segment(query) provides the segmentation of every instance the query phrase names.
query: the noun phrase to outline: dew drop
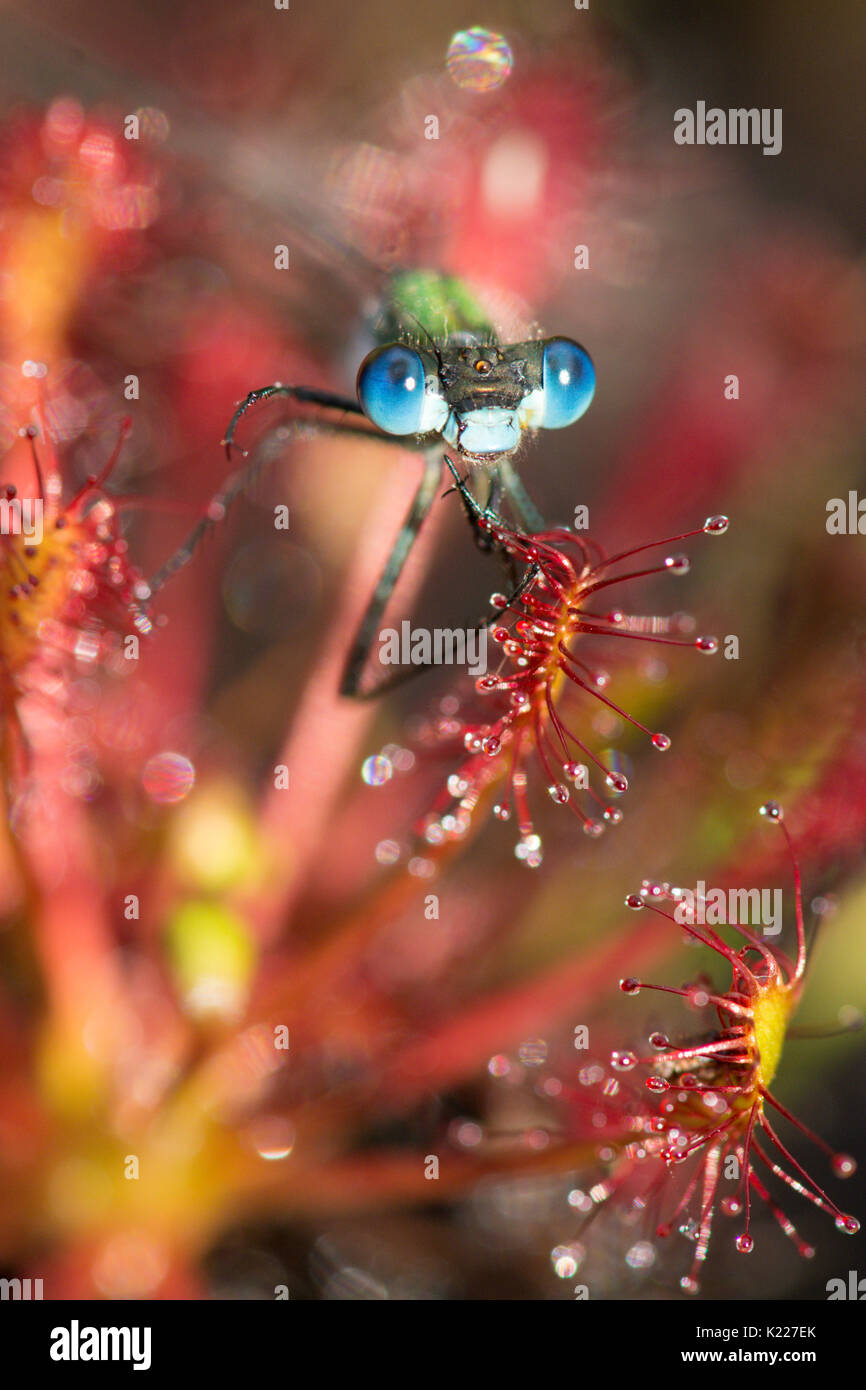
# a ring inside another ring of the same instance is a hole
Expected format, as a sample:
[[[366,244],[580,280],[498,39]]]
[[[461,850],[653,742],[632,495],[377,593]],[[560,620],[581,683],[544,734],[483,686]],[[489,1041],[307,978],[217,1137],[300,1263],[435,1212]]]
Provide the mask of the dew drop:
[[[652,735],[652,743],[655,748],[661,751],[667,751],[671,745],[671,740],[665,733],[657,732]]]
[[[772,800],[763,804],[760,808],[760,814],[769,820],[777,823],[783,820],[783,810],[777,801]]]
[[[498,803],[493,807],[493,815],[499,820],[504,822],[509,820],[511,816],[510,808],[506,805]]]
[[[393,775],[393,764],[389,758],[381,754],[368,757],[362,765],[361,774],[363,781],[370,786],[381,786],[388,782]]]
[[[831,1164],[832,1170],[837,1177],[842,1179],[850,1177],[856,1172],[857,1166],[855,1159],[847,1154],[839,1153],[834,1155],[831,1160]]]
[[[628,789],[628,783],[627,779],[622,773],[611,772],[606,776],[605,781],[607,786],[618,793],[625,793]]]
[[[623,812],[618,808],[610,806],[605,808],[603,815],[604,821],[612,825],[618,825],[622,823],[623,817]]]
[[[618,1052],[616,1051],[611,1053],[611,1064],[614,1069],[621,1071],[628,1071],[633,1069],[637,1064],[638,1060],[634,1054],[630,1052]]]
[[[640,981],[634,978],[625,978],[620,981],[620,989],[628,995],[636,995],[640,993],[641,985]]]
[[[493,757],[497,755],[501,750],[501,739],[495,735],[490,735],[483,743],[483,750],[486,756]]]
[[[661,1093],[670,1089],[670,1083],[664,1078],[655,1076],[647,1077],[645,1084],[648,1089],[655,1093]]]
[[[703,526],[703,531],[708,534],[713,535],[720,535],[725,533],[729,526],[729,518],[723,515],[717,515],[711,517],[706,520]]]
[[[754,1241],[750,1234],[744,1232],[736,1237],[735,1241],[735,1245],[738,1251],[742,1253],[751,1253],[754,1248]]]
[[[699,1292],[699,1285],[697,1280],[690,1276],[683,1276],[680,1280],[680,1286],[686,1293],[695,1294]]]
[[[649,1043],[655,1048],[662,1050],[670,1049],[671,1045],[669,1038],[664,1034],[660,1032],[653,1032],[649,1038]]]
[[[476,682],[476,690],[480,693],[487,693],[496,690],[499,683],[496,677],[492,676],[482,676]]]
[[[569,791],[567,787],[562,784],[553,784],[547,787],[548,794],[555,803],[561,805],[565,805],[569,799]]]
[[[698,651],[708,654],[715,654],[718,650],[718,641],[715,637],[709,636],[699,636],[695,641],[695,646]]]
[[[736,1197],[728,1197],[723,1199],[720,1205],[721,1212],[726,1215],[731,1217],[739,1215],[742,1209],[742,1202]]]
[[[639,910],[644,907],[644,903],[641,897],[636,894],[629,894],[625,900],[625,905],[632,910]]]
[[[508,607],[508,599],[506,595],[500,592],[496,592],[491,594],[489,602],[492,607],[499,609],[504,609]]]
[[[597,838],[603,833],[604,827],[603,823],[597,820],[589,819],[583,823],[583,830],[586,835],[591,838]]]

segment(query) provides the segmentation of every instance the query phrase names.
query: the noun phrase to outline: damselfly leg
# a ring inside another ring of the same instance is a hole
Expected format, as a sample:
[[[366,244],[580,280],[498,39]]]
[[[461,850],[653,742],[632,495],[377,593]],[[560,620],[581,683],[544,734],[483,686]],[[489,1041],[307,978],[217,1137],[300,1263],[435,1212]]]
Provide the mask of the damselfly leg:
[[[254,405],[278,396],[317,410],[313,417],[291,420],[291,427],[374,438],[423,455],[423,472],[412,502],[354,636],[340,686],[341,694],[366,699],[408,678],[426,663],[387,672],[384,678],[368,669],[380,622],[420,530],[435,500],[445,460],[454,475],[477,546],[501,559],[517,598],[531,580],[531,568],[520,577],[512,554],[494,538],[503,528],[499,508],[505,509],[523,534],[543,531],[544,523],[511,462],[526,433],[572,425],[587,410],[595,391],[595,373],[589,353],[571,339],[556,338],[500,343],[476,296],[459,279],[433,271],[403,271],[393,275],[380,311],[370,325],[376,346],[364,357],[357,375],[357,399],[316,388],[275,383],[251,392],[232,414],[224,442],[230,462],[237,423]],[[260,456],[251,465],[230,477],[180,551],[153,577],[154,590],[186,562],[206,531],[221,520],[232,500],[252,482],[267,460]],[[454,449],[467,463],[472,484],[458,475],[445,450]],[[483,505],[475,493],[475,482],[488,490]],[[486,629],[492,618],[472,626]]]
[[[356,401],[338,394],[314,388],[277,383],[251,392],[237,408],[229,424],[224,442],[228,459],[232,460],[237,422],[250,407],[262,401],[279,396],[335,413],[332,419],[319,414],[288,422],[292,429],[376,439],[423,455],[423,472],[412,501],[357,630],[352,639],[340,686],[341,694],[358,699],[368,699],[383,693],[418,673],[420,666],[400,668],[379,679],[364,681],[380,623],[419,532],[437,496],[443,472],[443,452],[441,442],[422,441],[413,436],[400,437],[380,432],[367,420]],[[253,485],[275,456],[262,444],[253,459],[228,477],[182,545],[147,583],[151,594],[158,592],[191,558],[204,537],[224,520],[233,502]],[[482,534],[473,526],[476,537]]]

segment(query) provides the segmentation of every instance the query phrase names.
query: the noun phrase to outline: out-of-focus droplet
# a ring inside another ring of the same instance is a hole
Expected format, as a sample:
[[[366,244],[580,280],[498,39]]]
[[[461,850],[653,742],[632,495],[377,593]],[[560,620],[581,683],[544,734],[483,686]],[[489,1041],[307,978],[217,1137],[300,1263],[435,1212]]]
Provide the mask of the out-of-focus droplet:
[[[831,1161],[832,1170],[837,1178],[847,1178],[853,1175],[857,1169],[857,1165],[855,1160],[852,1156],[842,1153],[833,1154]]]
[[[295,1141],[295,1132],[293,1127],[285,1118],[278,1116],[264,1116],[255,1120],[248,1131],[248,1136],[254,1150],[266,1161],[278,1161],[287,1158],[292,1152]]]
[[[318,607],[322,585],[321,566],[309,552],[284,540],[268,540],[245,546],[236,553],[223,580],[222,591],[226,610],[233,624],[242,631],[263,639],[277,638],[296,631],[312,620]]]
[[[584,1247],[576,1243],[566,1246],[557,1246],[551,1252],[551,1261],[558,1278],[567,1279],[572,1277],[576,1274],[585,1253]]]
[[[149,759],[142,773],[142,784],[147,795],[158,805],[167,805],[176,803],[184,799],[192,789],[195,783],[195,769],[193,763],[182,754],[172,751],[165,751]]]
[[[143,1232],[127,1232],[112,1238],[99,1251],[93,1264],[93,1279],[97,1287],[109,1299],[140,1299],[152,1294],[165,1277],[169,1264],[168,1255],[160,1243]]]
[[[518,1055],[523,1066],[536,1067],[541,1066],[545,1063],[548,1053],[548,1046],[545,1040],[541,1038],[530,1038],[521,1044],[518,1050]]]
[[[494,91],[507,80],[513,68],[513,55],[510,47],[504,36],[478,26],[457,32],[451,40],[446,57],[447,69],[454,82],[463,89],[478,92]]]
[[[383,840],[378,843],[375,850],[375,857],[377,862],[382,865],[389,866],[397,862],[400,856],[400,847],[398,842],[393,840]]]
[[[220,891],[252,881],[263,866],[253,817],[239,790],[231,783],[225,782],[198,789],[178,814],[174,827],[172,857],[179,874],[188,885],[199,891]]]
[[[394,769],[391,760],[383,755],[372,755],[366,759],[362,765],[361,772],[363,781],[370,786],[382,786],[392,778]]]
[[[434,862],[424,857],[417,856],[410,859],[407,868],[410,875],[421,878],[429,878],[433,876],[435,872],[435,866]]]
[[[170,122],[165,112],[155,107],[141,107],[135,113],[139,122],[139,132],[142,139],[157,142],[162,142],[166,140],[170,132]]]
[[[166,945],[173,972],[188,1011],[194,1017],[232,1020],[240,1014],[245,1003],[250,980],[255,964],[255,947],[243,920],[218,903],[203,900],[187,902],[172,915],[166,931]]]
[[[483,1141],[483,1132],[480,1126],[472,1121],[462,1119],[453,1121],[449,1128],[449,1136],[455,1144],[462,1148],[471,1148],[476,1147]]]
[[[489,210],[496,216],[509,217],[528,216],[535,210],[542,196],[548,162],[547,151],[543,143],[529,132],[517,130],[505,134],[493,144],[485,159],[481,172],[481,186],[482,196]]]
[[[626,1252],[625,1261],[630,1268],[637,1270],[650,1268],[656,1261],[656,1250],[649,1241],[639,1241]]]

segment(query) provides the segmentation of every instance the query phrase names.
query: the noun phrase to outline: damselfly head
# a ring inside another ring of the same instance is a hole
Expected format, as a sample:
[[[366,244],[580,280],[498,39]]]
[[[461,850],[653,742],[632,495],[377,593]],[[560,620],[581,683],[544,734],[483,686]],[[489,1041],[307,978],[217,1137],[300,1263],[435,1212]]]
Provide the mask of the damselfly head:
[[[386,433],[409,436],[437,434],[468,458],[489,459],[511,453],[519,446],[525,429],[561,428],[573,423],[587,411],[595,393],[595,373],[591,357],[580,345],[563,337],[504,345],[486,342],[472,334],[458,334],[439,344],[413,346],[394,342],[374,349],[362,363],[357,380],[358,397],[365,414]]]

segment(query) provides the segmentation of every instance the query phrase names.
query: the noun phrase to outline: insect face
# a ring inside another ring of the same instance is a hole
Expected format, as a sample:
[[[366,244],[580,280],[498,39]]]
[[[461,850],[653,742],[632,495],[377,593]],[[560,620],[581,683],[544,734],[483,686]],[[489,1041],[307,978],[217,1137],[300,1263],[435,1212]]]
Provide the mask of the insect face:
[[[468,458],[487,460],[512,453],[519,445],[524,429],[561,428],[576,421],[588,409],[595,391],[595,373],[589,354],[575,342],[561,338],[525,342],[507,346],[483,342],[469,334],[452,336],[443,346],[416,348],[400,343],[388,344],[371,352],[360,367],[357,385],[359,401],[368,418],[389,434],[410,435],[437,433]]]

